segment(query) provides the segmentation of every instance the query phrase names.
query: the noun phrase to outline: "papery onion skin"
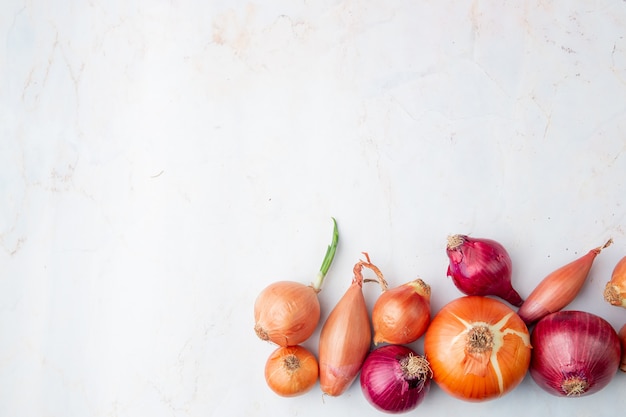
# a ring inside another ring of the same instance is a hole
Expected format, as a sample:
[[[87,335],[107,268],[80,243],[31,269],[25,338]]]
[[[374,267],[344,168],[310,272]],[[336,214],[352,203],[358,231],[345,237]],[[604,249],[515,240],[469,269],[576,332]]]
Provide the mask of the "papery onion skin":
[[[319,322],[321,311],[317,294],[313,288],[297,282],[287,281],[279,281],[269,285],[258,296],[254,306],[255,324],[255,332],[260,339],[271,341],[280,346],[293,346],[302,343],[312,335]]]
[[[430,322],[430,300],[431,288],[420,278],[394,288],[384,291],[375,302],[372,312],[372,319],[374,334],[374,343],[407,344],[416,341],[424,334]]]
[[[353,283],[342,297],[325,322],[320,334],[319,348],[320,386],[324,393],[333,396],[339,396],[350,386],[356,377],[367,354],[370,346],[371,334],[369,319],[365,302],[360,285]]]
[[[385,345],[370,352],[363,364],[360,376],[360,384],[364,396],[369,403],[379,410],[388,413],[403,413],[414,409],[422,402],[429,391],[432,375],[432,371],[426,358],[408,347],[401,345]]]
[[[624,372],[626,372],[626,324],[624,324],[621,328],[618,334],[620,341],[622,353],[621,352],[620,370]]]
[[[608,322],[599,316],[587,312],[566,310],[549,314],[537,322],[530,337],[533,348],[530,370],[530,375],[537,385],[550,394],[561,397],[573,396],[577,397],[590,395],[604,388],[614,377],[619,366],[621,353],[620,342],[616,332]]]
[[[298,345],[294,346],[280,347],[271,354],[266,363],[265,370],[265,378],[268,385],[276,394],[285,397],[292,397],[301,395],[311,390],[318,380],[319,372],[318,362],[313,354],[304,347]]]
[[[361,261],[354,266],[354,277],[350,286],[329,315],[322,328],[319,341],[320,387],[325,394],[332,396],[339,396],[349,388],[356,378],[370,347],[372,337],[369,317],[362,289],[363,279],[361,271],[364,266],[373,270],[377,273],[381,286],[386,289],[387,284],[379,270],[369,262],[369,258],[366,253],[367,262]]]
[[[505,395],[519,385],[526,373],[530,362],[531,349],[529,333],[525,324],[509,306],[498,300],[482,296],[465,296],[452,301],[446,305],[435,315],[425,335],[424,344],[425,354],[429,361],[433,372],[433,378],[439,387],[449,394],[460,399],[473,402],[490,400]]]
[[[626,255],[617,263],[612,273],[610,281],[606,284],[604,292],[604,299],[612,305],[626,308]]]
[[[492,295],[503,299],[513,305],[519,307],[523,301],[518,292],[511,285],[512,267],[512,261],[507,251],[500,243],[490,239],[470,237],[466,235],[457,234],[448,237],[446,252],[449,259],[449,264],[447,274],[453,281],[456,287],[466,295]]]
[[[560,310],[567,306],[578,294],[586,281],[596,256],[605,248],[612,244],[612,239],[609,239],[603,246],[591,250],[586,254],[548,274],[529,295],[519,309],[518,314],[527,325],[531,325],[547,315]]]

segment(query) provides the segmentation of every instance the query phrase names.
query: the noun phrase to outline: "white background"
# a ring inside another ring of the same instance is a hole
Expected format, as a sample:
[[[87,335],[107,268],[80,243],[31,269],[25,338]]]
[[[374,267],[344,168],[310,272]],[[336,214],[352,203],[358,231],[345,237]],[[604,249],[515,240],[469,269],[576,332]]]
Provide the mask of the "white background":
[[[616,241],[597,258],[583,291],[569,307],[600,314],[617,329],[626,322],[626,311],[603,302],[602,290],[618,260],[626,254],[626,3],[622,1],[304,1],[85,1],[5,0],[0,7],[0,410],[2,416],[380,416],[365,400],[357,383],[339,398],[323,397],[318,386],[302,397],[286,399],[275,396],[265,385],[262,369],[274,347],[255,338],[252,307],[257,294],[272,281],[288,279],[308,283],[319,267],[332,230],[331,215],[337,218],[341,236],[336,258],[320,295],[324,319],[349,285],[353,265],[366,250],[394,287],[419,276],[432,286],[432,313],[460,294],[446,275],[446,235],[460,233],[499,240],[508,250],[514,262],[513,284],[524,298],[550,272],[612,238]],[[626,406],[626,374],[618,373],[607,389],[587,398],[561,399],[542,392],[528,376],[513,392],[497,400],[473,405],[448,396],[435,386],[416,413],[433,416],[558,415],[579,416],[618,415]],[[380,290],[371,284],[364,289],[370,309]],[[317,351],[317,331],[305,346]]]

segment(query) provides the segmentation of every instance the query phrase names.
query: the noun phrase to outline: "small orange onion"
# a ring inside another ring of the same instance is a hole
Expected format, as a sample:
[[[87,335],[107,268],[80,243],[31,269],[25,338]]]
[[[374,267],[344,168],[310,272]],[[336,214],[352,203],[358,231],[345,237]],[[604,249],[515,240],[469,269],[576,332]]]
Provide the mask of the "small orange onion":
[[[362,290],[363,279],[362,272],[363,267],[367,267],[375,272],[384,291],[387,285],[379,269],[370,263],[368,255],[364,254],[368,260],[358,262],[354,267],[354,277],[350,286],[330,313],[323,326],[320,334],[319,346],[320,386],[325,395],[338,396],[347,390],[354,381],[369,351],[372,337],[369,318],[365,300]]]
[[[314,355],[309,350],[299,345],[294,346],[280,347],[271,354],[266,363],[265,370],[265,378],[268,385],[276,394],[285,397],[291,397],[300,395],[306,393],[314,386],[318,379],[319,371],[318,363]]]
[[[579,258],[559,268],[546,276],[531,293],[526,299],[519,309],[518,314],[528,326],[549,314],[560,310],[569,304],[579,293],[587,279],[589,272],[596,257],[603,249],[611,245],[613,241],[610,239],[602,246],[591,250],[586,254]]]
[[[375,302],[372,312],[372,320],[374,332],[374,343],[407,344],[419,339],[425,332],[430,322],[430,301],[431,287],[419,278],[395,288],[383,292]]]
[[[626,308],[626,255],[617,263],[612,273],[611,279],[606,285],[604,292],[604,300],[615,306],[620,306]]]
[[[619,369],[624,372],[626,372],[626,324],[624,324],[618,333],[619,339],[620,339],[621,349],[621,360]]]
[[[525,324],[510,307],[500,301],[483,296],[466,296],[452,301],[443,307],[433,319],[425,335],[424,346],[425,354],[430,362],[434,380],[445,392],[457,398],[468,401],[482,401],[497,398],[513,390],[523,379],[528,369],[531,356],[530,336]]]

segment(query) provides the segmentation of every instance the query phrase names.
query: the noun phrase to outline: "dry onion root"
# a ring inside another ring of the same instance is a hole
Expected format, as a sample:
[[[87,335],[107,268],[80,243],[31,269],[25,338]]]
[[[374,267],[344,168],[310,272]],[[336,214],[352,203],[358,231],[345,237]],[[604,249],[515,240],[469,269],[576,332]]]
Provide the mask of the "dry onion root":
[[[277,394],[284,397],[291,397],[303,394],[312,389],[318,379],[319,371],[318,363],[314,355],[304,347],[298,345],[296,346],[279,347],[271,354],[266,363],[265,370],[265,378],[269,387]]]
[[[617,263],[612,273],[610,281],[606,284],[604,292],[604,299],[612,305],[626,308],[626,255]]]

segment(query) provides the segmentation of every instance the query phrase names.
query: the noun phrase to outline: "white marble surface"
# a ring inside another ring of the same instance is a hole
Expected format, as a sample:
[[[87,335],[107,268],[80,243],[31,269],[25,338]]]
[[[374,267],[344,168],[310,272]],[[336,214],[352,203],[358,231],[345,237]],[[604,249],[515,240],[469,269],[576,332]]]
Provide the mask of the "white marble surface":
[[[367,250],[393,286],[420,276],[433,287],[433,311],[460,294],[446,277],[445,237],[452,232],[499,239],[510,251],[514,264],[514,284],[525,297],[547,273],[612,237],[616,242],[598,257],[584,290],[571,306],[603,315],[617,328],[626,322],[626,311],[603,303],[600,293],[615,264],[626,252],[626,2],[617,0],[500,2],[303,0],[265,2],[157,0],[131,1],[5,0],[0,7],[0,284],[0,416],[369,416],[380,415],[365,402],[357,384],[339,398],[322,397],[318,387],[302,398],[284,399],[273,395],[265,385],[262,368],[273,347],[253,335],[252,305],[260,289],[278,279],[308,282],[318,268],[331,231],[330,216],[337,217],[341,235],[337,257],[320,296],[324,318],[349,284],[353,263]],[[626,374],[618,374],[608,388],[588,398],[560,399],[544,393],[528,378],[512,393],[496,401],[472,404],[453,399],[435,387],[417,411],[430,416],[562,415],[577,416],[619,415],[626,406]],[[369,287],[366,293],[370,307],[378,291]],[[316,350],[317,332],[306,345]]]

